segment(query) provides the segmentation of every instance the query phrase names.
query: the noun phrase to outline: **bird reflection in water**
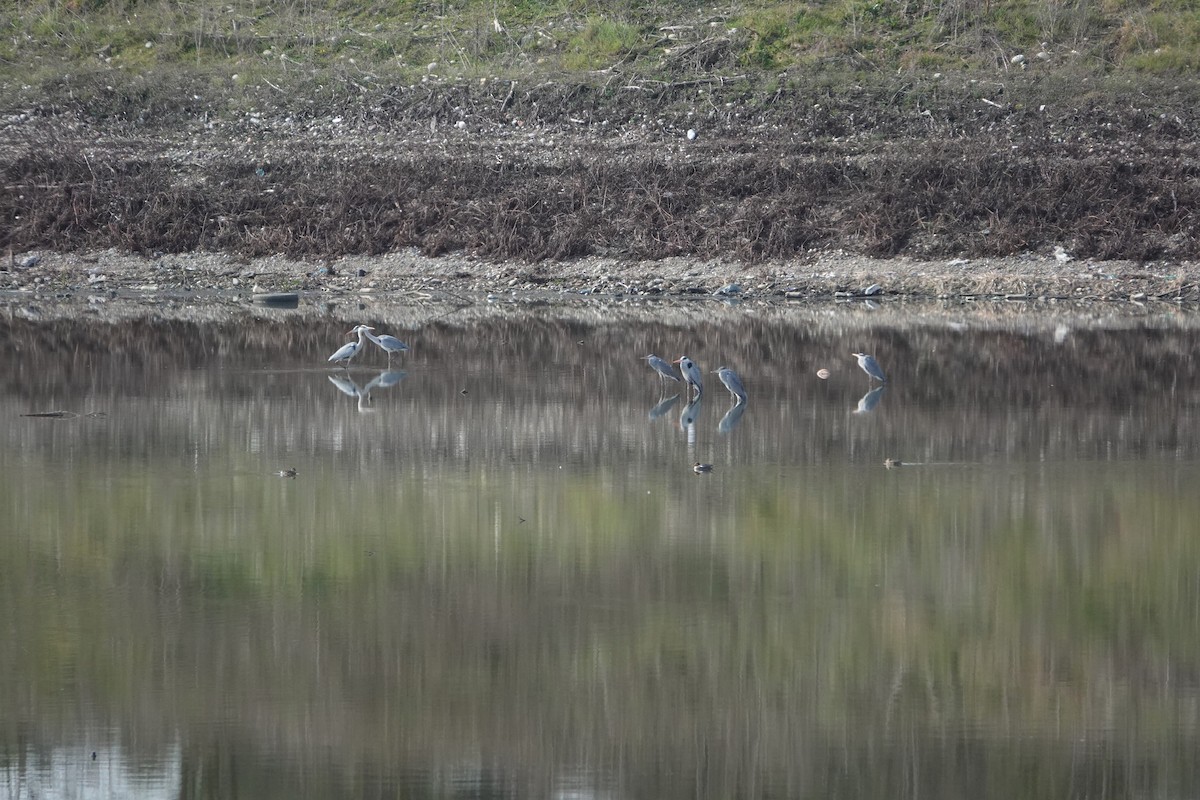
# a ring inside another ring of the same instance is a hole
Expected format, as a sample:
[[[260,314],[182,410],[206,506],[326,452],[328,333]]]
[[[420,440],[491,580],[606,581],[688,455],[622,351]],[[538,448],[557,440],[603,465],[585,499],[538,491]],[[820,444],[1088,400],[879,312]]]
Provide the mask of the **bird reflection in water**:
[[[858,402],[857,407],[853,413],[858,414],[864,414],[872,412],[880,402],[886,389],[886,385],[881,385],[867,392]]]
[[[721,434],[728,434],[738,425],[747,407],[747,403],[744,398],[735,402],[727,411],[718,424],[718,432]]]
[[[681,394],[677,393],[660,401],[649,410],[648,415],[650,420],[656,419],[664,415],[678,403]]]
[[[687,443],[689,448],[694,447],[696,440],[696,421],[699,415],[701,407],[702,399],[702,395],[698,395],[682,409],[679,419],[679,424],[680,430],[685,432],[687,437]]]
[[[396,385],[408,374],[404,371],[385,370],[370,381],[364,386],[360,387],[355,380],[348,375],[327,375],[328,380],[332,383],[344,394],[357,400],[358,411],[365,413],[373,411],[370,407],[371,397],[371,392],[377,389],[387,389]]]

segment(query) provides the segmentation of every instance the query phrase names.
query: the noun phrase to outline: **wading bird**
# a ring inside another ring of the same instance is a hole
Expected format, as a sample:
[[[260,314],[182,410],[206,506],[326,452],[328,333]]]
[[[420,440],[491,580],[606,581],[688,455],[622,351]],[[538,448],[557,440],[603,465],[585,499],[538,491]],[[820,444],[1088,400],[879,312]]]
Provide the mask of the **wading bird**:
[[[348,366],[353,357],[361,350],[364,343],[364,334],[369,330],[367,326],[363,325],[358,325],[349,332],[350,335],[357,334],[358,340],[345,344],[329,357],[328,362],[343,362],[344,367]]]
[[[374,328],[366,326],[366,336],[387,353],[389,366],[392,354],[396,352],[405,352],[409,350],[409,346],[407,344],[395,337],[387,334],[377,336],[371,332]]]
[[[650,354],[642,357],[655,371],[660,377],[660,381],[664,389],[668,379],[678,382],[679,378],[673,369],[670,363],[654,354]]]
[[[747,395],[743,385],[738,375],[731,369],[727,367],[721,367],[714,372],[736,401],[740,403],[747,401]]]
[[[690,394],[690,389],[694,387],[696,392],[696,396],[699,397],[703,390],[702,381],[702,373],[698,366],[688,356],[681,356],[680,358],[670,363],[678,365],[684,381],[689,388],[689,396]]]
[[[863,353],[852,353],[857,358],[859,367],[868,374],[870,379],[882,382],[886,382],[886,377],[881,367],[873,356]]]

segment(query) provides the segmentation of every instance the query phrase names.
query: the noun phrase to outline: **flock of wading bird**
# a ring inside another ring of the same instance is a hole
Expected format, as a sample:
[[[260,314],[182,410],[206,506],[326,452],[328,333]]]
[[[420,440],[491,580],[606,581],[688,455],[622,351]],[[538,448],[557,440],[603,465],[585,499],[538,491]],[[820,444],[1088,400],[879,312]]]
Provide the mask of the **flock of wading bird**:
[[[689,403],[695,403],[703,393],[703,372],[695,362],[684,354],[671,363],[653,353],[642,357],[659,376],[664,392],[668,380],[685,383]],[[344,345],[331,355],[327,361],[347,367],[365,345],[365,339],[374,343],[387,353],[389,366],[392,354],[409,350],[408,345],[392,335],[375,336],[373,327],[359,324],[350,331],[349,335],[357,335],[357,339]],[[749,398],[742,381],[733,369],[723,366],[713,371],[733,398],[734,404],[725,419],[735,423]],[[861,369],[869,376],[869,380],[886,384],[886,376],[874,356],[863,353],[852,353]],[[873,405],[868,398],[877,399],[882,386],[859,402],[859,411],[869,410],[863,404]],[[695,462],[692,470],[699,474],[713,471],[713,464]],[[829,377],[826,369],[817,373],[823,377]],[[293,468],[287,477],[295,477]]]
[[[677,382],[682,381],[685,385],[689,402],[694,403],[701,397],[703,390],[702,370],[689,356],[682,355],[671,363],[653,353],[642,357],[659,376],[664,392],[668,380]],[[713,371],[732,396],[734,404],[718,427],[723,433],[731,428],[740,417],[748,398],[743,382],[733,369],[723,366]],[[886,383],[886,376],[876,359],[871,355],[863,353],[853,353],[860,367],[868,376],[869,381],[879,380],[881,384]],[[872,391],[860,402],[858,412],[869,411],[879,399],[882,386]],[[701,474],[713,471],[713,464],[694,462],[692,471]],[[818,374],[822,377],[828,377],[828,370],[821,370]],[[681,425],[689,414],[685,408],[685,417],[681,419]],[[674,370],[678,365],[678,375]]]

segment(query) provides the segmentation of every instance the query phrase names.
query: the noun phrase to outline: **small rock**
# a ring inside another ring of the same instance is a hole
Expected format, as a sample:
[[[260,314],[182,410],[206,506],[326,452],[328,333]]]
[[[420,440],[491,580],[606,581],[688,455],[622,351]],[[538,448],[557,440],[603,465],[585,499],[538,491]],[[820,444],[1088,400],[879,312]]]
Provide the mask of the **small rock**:
[[[742,292],[742,287],[736,283],[729,283],[713,292],[714,296],[725,296],[723,297],[736,296]]]
[[[41,261],[41,256],[36,254],[32,254],[22,259],[19,263],[19,267],[27,269],[37,266]]]
[[[686,138],[690,141],[695,140],[697,136],[697,132],[693,129],[688,129],[686,133]]]
[[[863,295],[868,297],[878,295],[883,292],[883,287],[878,284],[872,284],[863,291]]]

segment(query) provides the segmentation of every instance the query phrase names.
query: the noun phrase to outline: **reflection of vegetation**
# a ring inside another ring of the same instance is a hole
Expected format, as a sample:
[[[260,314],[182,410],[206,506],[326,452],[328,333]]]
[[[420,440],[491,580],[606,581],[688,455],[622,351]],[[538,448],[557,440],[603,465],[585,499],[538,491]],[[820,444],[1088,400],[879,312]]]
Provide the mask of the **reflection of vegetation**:
[[[126,470],[90,480],[38,481],[36,469],[3,482],[0,508],[10,509],[7,529],[26,531],[25,547],[0,553],[0,580],[17,639],[33,646],[5,649],[0,666],[49,702],[70,682],[82,680],[113,710],[131,707],[146,685],[161,683],[174,698],[181,724],[211,716],[213,692],[241,698],[246,708],[268,697],[281,726],[296,709],[334,693],[320,726],[433,730],[430,746],[449,748],[486,720],[512,726],[513,742],[537,740],[540,728],[574,731],[565,748],[596,724],[632,751],[678,760],[691,751],[693,735],[719,735],[725,748],[765,727],[779,734],[870,737],[940,727],[1031,732],[1067,743],[1119,718],[1144,735],[1164,738],[1184,729],[1172,676],[1196,674],[1200,659],[1193,637],[1200,549],[1190,525],[1200,501],[1155,475],[1122,474],[1110,487],[1095,475],[993,474],[987,482],[951,469],[865,483],[842,469],[811,475],[801,488],[764,475],[749,475],[727,494],[704,500],[687,481],[656,500],[618,479],[574,480],[557,472],[507,475],[473,472],[437,480],[313,477],[311,484],[202,475],[197,483],[163,471]],[[763,768],[783,770],[788,749],[766,749]],[[269,721],[242,711],[224,711],[252,730]],[[370,735],[342,746],[373,751]],[[537,509],[522,524],[515,509]]]
[[[0,434],[0,529],[11,532],[0,557],[0,600],[7,613],[0,686],[7,718],[53,729],[64,695],[88,697],[100,715],[158,742],[181,730],[188,759],[220,773],[226,748],[285,748],[287,758],[354,764],[451,764],[478,750],[541,786],[564,764],[619,765],[635,796],[682,796],[681,773],[710,787],[781,781],[793,796],[840,786],[846,794],[878,793],[919,764],[910,781],[946,780],[960,795],[1063,796],[1063,775],[1118,784],[1145,768],[1169,784],[1200,785],[1174,753],[1194,749],[1197,730],[1186,705],[1200,670],[1197,514],[1191,444],[1175,444],[1176,463],[1158,456],[1165,433],[1188,424],[1190,332],[1074,333],[1070,349],[1032,335],[880,330],[872,333],[929,382],[900,377],[870,420],[850,414],[861,387],[853,365],[821,385],[772,383],[774,371],[849,350],[851,334],[771,325],[705,328],[711,340],[765,351],[746,420],[729,438],[715,432],[720,409],[708,409],[701,446],[728,447],[720,470],[702,481],[688,471],[677,430],[644,417],[658,387],[617,344],[618,332],[523,321],[483,331],[540,364],[570,364],[583,338],[598,351],[591,383],[566,368],[530,382],[516,372],[459,401],[455,382],[490,369],[476,337],[446,327],[424,331],[421,351],[462,368],[450,376],[414,367],[395,404],[363,417],[315,372],[263,389],[263,373],[229,363],[290,363],[273,334],[307,342],[304,325],[230,331],[203,327],[152,331],[168,348],[94,357],[91,392],[74,385],[69,329],[14,369],[21,391],[105,400],[121,411],[101,420],[26,421]],[[1032,411],[1018,410],[1026,392],[1058,374],[1091,378],[1086,391],[1070,382]],[[261,463],[284,451],[300,454],[300,477],[277,479]],[[680,332],[621,328],[631,354]],[[884,471],[881,456],[923,447],[929,464]],[[219,723],[235,731],[211,745],[205,735]],[[1123,459],[1081,460],[1115,446]]]

